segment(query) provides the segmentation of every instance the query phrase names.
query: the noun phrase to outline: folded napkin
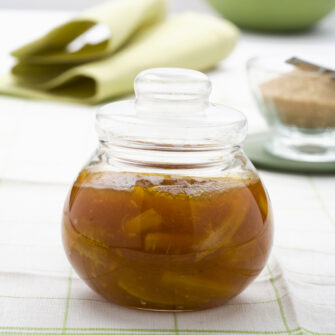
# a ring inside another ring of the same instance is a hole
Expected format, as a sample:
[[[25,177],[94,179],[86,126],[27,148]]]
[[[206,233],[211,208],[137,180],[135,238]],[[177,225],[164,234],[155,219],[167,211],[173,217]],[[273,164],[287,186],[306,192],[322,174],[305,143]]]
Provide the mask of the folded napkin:
[[[134,22],[125,24],[127,33],[119,27],[111,28],[113,24],[109,23],[111,35],[109,40],[93,46],[88,45],[73,54],[66,51],[66,47],[73,38],[64,39],[54,48],[49,46],[56,40],[50,37],[54,32],[58,36],[65,36],[59,32],[68,31],[73,23],[78,21],[74,20],[54,30],[43,38],[12,53],[19,59],[18,65],[14,66],[10,75],[0,79],[0,93],[16,95],[29,98],[50,99],[93,104],[125,94],[132,92],[134,79],[139,72],[145,69],[153,67],[184,67],[200,70],[208,70],[231,52],[236,42],[238,34],[237,28],[231,23],[209,15],[193,13],[185,13],[160,22],[166,5],[164,0],[132,0],[112,5],[104,5],[98,8],[113,8],[114,14],[104,15],[111,18],[117,11],[119,25],[123,25],[122,20],[127,21],[128,14],[126,8],[134,14],[128,19]],[[114,53],[112,52],[126,42],[128,42]],[[144,8],[150,8],[151,13],[145,12]],[[93,13],[100,13],[97,8]],[[90,56],[90,61],[83,63]],[[71,60],[65,63],[64,59]],[[103,52],[101,45],[105,46]],[[143,11],[141,15],[139,8]]]
[[[80,63],[109,55],[120,47],[135,33],[150,25],[154,24],[160,21],[165,17],[166,11],[166,0],[120,0],[106,2],[83,12],[72,20],[55,28],[44,36],[12,52],[12,56],[16,57],[20,62],[49,64],[66,63]],[[88,43],[81,46],[81,42],[85,42],[80,38],[85,32],[87,38],[90,31],[92,38],[98,38],[98,43]],[[69,44],[76,40],[77,44]]]

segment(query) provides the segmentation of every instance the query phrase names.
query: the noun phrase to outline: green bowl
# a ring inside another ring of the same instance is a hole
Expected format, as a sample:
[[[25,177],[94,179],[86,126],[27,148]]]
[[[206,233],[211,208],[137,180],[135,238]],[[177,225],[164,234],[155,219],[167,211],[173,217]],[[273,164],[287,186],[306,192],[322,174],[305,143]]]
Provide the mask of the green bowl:
[[[241,27],[258,30],[275,31],[292,31],[304,29],[313,25],[329,13],[335,8],[335,0],[207,0],[215,9],[225,17]]]

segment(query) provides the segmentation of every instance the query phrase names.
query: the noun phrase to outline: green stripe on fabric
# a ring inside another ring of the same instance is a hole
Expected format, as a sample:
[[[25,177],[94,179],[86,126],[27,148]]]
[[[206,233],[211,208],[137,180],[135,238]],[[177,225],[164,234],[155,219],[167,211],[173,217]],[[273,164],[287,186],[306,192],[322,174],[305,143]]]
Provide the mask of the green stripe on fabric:
[[[263,304],[272,303],[276,303],[277,301],[277,299],[272,299],[270,300],[254,302],[250,302],[232,303],[226,303],[225,306],[235,306],[252,305]],[[288,296],[288,292],[280,297],[280,299],[282,299]]]
[[[309,249],[299,248],[289,247],[285,246],[275,245],[275,248],[279,248],[280,249],[296,251],[303,252],[307,252],[319,254],[335,256],[335,252],[322,251],[318,250]]]
[[[272,271],[269,265],[267,265],[267,268],[270,275],[270,282],[274,290],[277,301],[279,308],[281,317],[285,328],[290,335],[292,331],[289,328],[284,311],[283,305],[279,295],[279,292],[275,284],[275,283]]]
[[[68,288],[66,301],[65,306],[64,318],[63,323],[62,335],[64,335],[66,332],[67,320],[68,320],[69,304],[71,295],[72,285],[72,267],[70,267],[69,275],[68,280]]]
[[[177,313],[174,312],[173,315],[174,320],[174,324],[175,334],[179,334],[178,325]]]
[[[311,331],[305,328],[302,328],[304,331],[310,334],[315,335],[335,335],[335,333],[323,333]]]
[[[307,178],[316,196],[316,197],[320,203],[322,209],[325,214],[328,218],[331,224],[335,227],[335,220],[330,213],[322,198],[320,193],[312,177],[312,176],[308,175]]]

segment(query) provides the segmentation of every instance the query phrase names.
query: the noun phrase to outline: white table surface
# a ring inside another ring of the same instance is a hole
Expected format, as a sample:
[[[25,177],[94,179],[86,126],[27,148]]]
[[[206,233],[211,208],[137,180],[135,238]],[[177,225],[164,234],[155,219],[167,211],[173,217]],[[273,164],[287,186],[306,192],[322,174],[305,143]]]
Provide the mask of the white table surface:
[[[42,240],[36,243],[48,243],[48,238],[52,239],[62,253],[58,234],[62,203],[70,183],[96,146],[96,136],[94,128],[94,115],[95,107],[49,102],[30,101],[0,96],[0,223],[1,231],[7,232],[11,238],[0,233],[0,251],[12,243],[17,246],[17,240],[24,240],[24,235],[15,235],[15,226],[8,227],[9,223],[19,223],[23,216],[28,222],[41,224],[46,221],[51,223]],[[274,254],[280,259],[288,274],[294,273],[299,277],[295,279],[306,285],[313,281],[315,285],[320,284],[320,279],[327,279],[327,293],[320,299],[334,311],[335,301],[326,301],[335,295],[335,178],[331,176],[311,176],[259,171],[269,191],[274,207],[276,230]],[[292,53],[300,52],[307,53],[311,52],[335,54],[335,15],[332,15],[311,31],[288,35],[274,35],[243,32],[239,44],[230,58],[209,74],[213,84],[212,100],[227,103],[243,111],[247,116],[251,132],[264,128],[265,124],[254,106],[247,87],[245,72],[245,62],[249,57],[260,54],[282,52]],[[9,51],[46,31],[51,27],[68,18],[72,14],[61,12],[0,10],[0,73],[6,73],[13,61],[8,55]],[[31,259],[23,264],[0,256],[0,271],[33,271],[41,265],[36,259]],[[53,184],[53,188],[47,188],[55,201],[51,204],[43,194],[46,183]],[[327,329],[321,326],[313,331],[330,331],[332,326],[335,334],[335,313],[333,322]],[[299,262],[300,253],[310,255],[310,262]],[[39,206],[49,209],[50,216],[39,213]],[[291,257],[294,250],[298,253],[298,257]],[[306,277],[309,272],[313,277]]]

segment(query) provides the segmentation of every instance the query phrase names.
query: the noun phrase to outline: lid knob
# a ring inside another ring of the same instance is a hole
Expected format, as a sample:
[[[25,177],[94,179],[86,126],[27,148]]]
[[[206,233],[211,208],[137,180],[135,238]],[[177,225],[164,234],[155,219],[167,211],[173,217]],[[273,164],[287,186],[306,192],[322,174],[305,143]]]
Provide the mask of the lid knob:
[[[129,148],[145,148],[149,150],[160,150],[167,152],[172,150],[184,152],[195,151],[217,150],[230,146],[238,146],[246,136],[246,119],[244,115],[232,108],[210,103],[208,99],[211,91],[211,83],[205,74],[188,69],[172,68],[157,68],[141,72],[135,80],[136,101],[120,101],[104,106],[97,114],[97,128],[101,141],[113,143]]]
[[[134,85],[137,103],[138,102],[146,100],[151,101],[195,101],[207,101],[211,92],[211,83],[206,75],[200,72],[188,69],[176,68],[154,68],[142,72],[136,77]]]

